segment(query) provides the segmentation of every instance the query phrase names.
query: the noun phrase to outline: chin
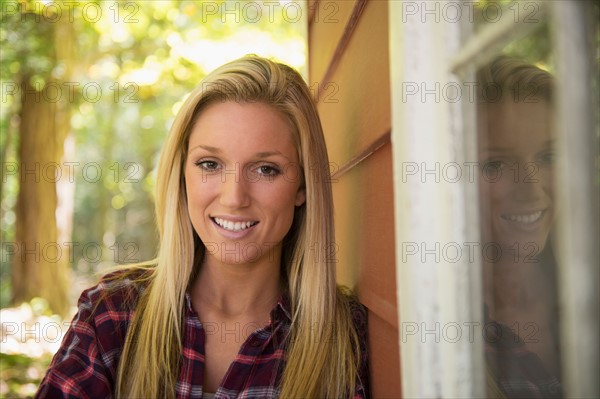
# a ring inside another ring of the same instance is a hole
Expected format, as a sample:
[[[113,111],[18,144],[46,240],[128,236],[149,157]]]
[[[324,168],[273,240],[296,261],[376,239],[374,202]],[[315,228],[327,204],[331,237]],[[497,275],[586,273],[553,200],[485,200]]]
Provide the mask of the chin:
[[[528,262],[535,262],[535,259],[540,256],[547,244],[548,238],[548,234],[545,235],[525,236],[514,235],[498,237],[492,242],[499,244],[501,248],[503,258],[510,259],[515,262],[521,261]],[[509,258],[505,258],[506,255]]]

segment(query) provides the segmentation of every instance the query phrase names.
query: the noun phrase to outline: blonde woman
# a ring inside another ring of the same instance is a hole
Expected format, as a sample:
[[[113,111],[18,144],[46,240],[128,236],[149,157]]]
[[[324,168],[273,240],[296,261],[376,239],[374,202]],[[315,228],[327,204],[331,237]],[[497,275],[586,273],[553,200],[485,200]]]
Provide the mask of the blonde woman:
[[[335,284],[334,261],[325,250],[334,242],[332,198],[327,153],[319,117],[307,86],[298,73],[287,66],[250,55],[225,65],[212,72],[189,96],[174,121],[159,162],[156,191],[156,215],[161,241],[156,260],[105,276],[98,285],[83,292],[79,302],[79,310],[37,393],[37,397],[202,398],[368,398],[365,312],[358,302]]]
[[[481,171],[479,184],[481,205],[481,235],[485,247],[492,250],[483,252],[485,313],[488,321],[485,330],[489,393],[491,397],[522,398],[562,398],[558,325],[558,307],[556,281],[556,265],[551,240],[556,210],[553,183],[554,178],[555,138],[552,120],[554,77],[537,66],[502,55],[478,71],[479,102],[478,107],[478,149]]]

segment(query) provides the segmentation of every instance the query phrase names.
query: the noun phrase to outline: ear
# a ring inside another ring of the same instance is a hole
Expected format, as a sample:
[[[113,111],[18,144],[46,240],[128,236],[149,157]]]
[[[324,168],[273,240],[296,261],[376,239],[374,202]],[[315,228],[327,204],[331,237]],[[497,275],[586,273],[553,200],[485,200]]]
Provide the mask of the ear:
[[[306,200],[306,194],[305,189],[306,188],[302,187],[298,189],[296,196],[295,202],[295,206],[299,207],[300,206],[304,204]]]

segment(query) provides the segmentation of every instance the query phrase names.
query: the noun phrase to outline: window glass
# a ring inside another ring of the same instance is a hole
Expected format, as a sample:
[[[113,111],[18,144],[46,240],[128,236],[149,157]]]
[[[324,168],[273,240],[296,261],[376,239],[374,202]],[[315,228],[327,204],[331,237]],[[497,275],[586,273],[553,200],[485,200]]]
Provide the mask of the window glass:
[[[552,63],[552,48],[548,27],[544,19],[535,15],[537,2],[482,2],[475,6],[481,9],[474,15],[489,15],[476,21],[476,32],[495,21],[490,4],[497,4],[497,13],[511,13],[516,18],[528,18],[537,27],[524,38],[509,44],[489,62],[477,70],[477,151],[479,171],[480,229],[483,269],[483,289],[485,324],[486,387],[489,397],[523,398],[532,397],[554,398],[562,396],[557,275],[557,263],[555,251],[555,222],[557,210],[555,188],[556,130],[554,124],[554,96],[556,80]]]

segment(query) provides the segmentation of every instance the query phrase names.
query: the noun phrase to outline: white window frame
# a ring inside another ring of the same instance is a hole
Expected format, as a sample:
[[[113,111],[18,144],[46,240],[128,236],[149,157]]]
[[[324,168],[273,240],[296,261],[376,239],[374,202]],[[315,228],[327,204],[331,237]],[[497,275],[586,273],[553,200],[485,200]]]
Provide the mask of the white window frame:
[[[464,177],[454,184],[445,180],[435,181],[435,164],[446,165],[453,162],[464,167],[468,160],[476,159],[475,104],[465,96],[457,103],[424,101],[418,96],[407,96],[408,84],[425,84],[426,88],[435,90],[435,82],[450,83],[472,82],[475,69],[487,62],[507,44],[527,35],[539,25],[507,13],[497,23],[489,24],[476,33],[472,32],[472,24],[466,17],[457,23],[430,15],[424,19],[408,17],[409,6],[429,4],[429,10],[435,9],[434,2],[416,2],[389,0],[391,90],[392,94],[392,143],[393,149],[397,287],[401,373],[403,396],[408,398],[485,397],[485,369],[481,328],[470,337],[469,326],[483,326],[481,260],[477,253],[455,262],[425,254],[425,258],[407,254],[424,249],[434,252],[446,243],[479,243],[478,199],[476,182]],[[548,20],[552,25],[553,52],[558,62],[557,115],[559,160],[556,187],[560,213],[557,219],[558,241],[562,374],[566,397],[600,397],[596,373],[599,364],[598,229],[598,186],[596,181],[598,137],[593,119],[595,102],[590,83],[592,70],[587,47],[572,44],[585,42],[586,16],[585,5],[578,1],[558,1],[536,2],[539,8],[536,18]],[[457,341],[445,334],[457,325],[463,336]],[[407,175],[423,163],[433,172]],[[463,12],[468,13],[466,1],[452,2],[463,5]],[[448,1],[438,1],[442,7]]]

